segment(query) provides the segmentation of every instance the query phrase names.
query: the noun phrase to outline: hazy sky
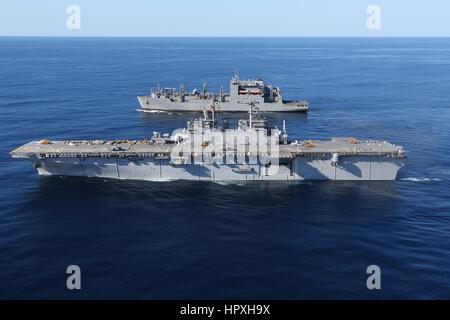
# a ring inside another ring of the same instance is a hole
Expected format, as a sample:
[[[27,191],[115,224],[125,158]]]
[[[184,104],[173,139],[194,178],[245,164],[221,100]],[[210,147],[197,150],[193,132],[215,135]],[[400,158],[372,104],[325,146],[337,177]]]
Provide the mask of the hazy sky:
[[[0,35],[5,36],[28,35],[44,35],[65,36],[85,35],[156,36],[450,36],[450,0],[370,0],[271,0],[228,0],[222,1],[208,0],[167,0],[163,1],[135,0],[120,1],[110,0],[75,0],[71,1],[51,0],[0,0]],[[369,30],[365,24],[369,16],[366,12],[369,5],[377,5],[381,10],[381,30]],[[67,7],[72,4],[77,5],[81,11],[81,29],[69,30],[65,24],[70,15],[66,13]]]

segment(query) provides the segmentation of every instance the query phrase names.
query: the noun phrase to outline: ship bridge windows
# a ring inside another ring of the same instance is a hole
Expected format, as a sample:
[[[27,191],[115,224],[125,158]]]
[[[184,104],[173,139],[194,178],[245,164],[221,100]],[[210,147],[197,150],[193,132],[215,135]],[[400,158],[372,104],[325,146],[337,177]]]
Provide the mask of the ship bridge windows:
[[[163,88],[160,93],[163,95],[170,96],[175,94],[176,93],[176,89],[172,88]]]

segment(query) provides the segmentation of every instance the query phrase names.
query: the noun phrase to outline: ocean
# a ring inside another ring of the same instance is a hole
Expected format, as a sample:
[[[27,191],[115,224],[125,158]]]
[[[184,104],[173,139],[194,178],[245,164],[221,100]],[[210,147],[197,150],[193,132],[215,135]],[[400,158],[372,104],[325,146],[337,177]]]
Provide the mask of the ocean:
[[[0,38],[0,299],[90,298],[157,299],[220,299],[224,298],[269,299],[450,299],[450,38],[48,38]],[[309,114],[266,114],[268,119],[279,126],[285,118],[290,136],[302,139],[330,138],[336,136],[383,139],[404,147],[408,153],[408,164],[400,170],[397,181],[379,182],[312,181],[291,183],[273,182],[234,183],[120,181],[99,179],[38,176],[29,161],[10,158],[9,151],[22,144],[37,139],[76,139],[149,138],[154,130],[169,132],[184,125],[192,115],[175,113],[148,114],[138,111],[137,95],[147,93],[158,86],[177,87],[182,83],[190,90],[201,87],[203,80],[214,92],[227,83],[238,68],[242,78],[261,77],[281,87],[286,98],[309,100]],[[82,290],[68,290],[66,269],[70,264],[81,267]],[[381,272],[381,290],[367,290],[368,265],[379,265]]]

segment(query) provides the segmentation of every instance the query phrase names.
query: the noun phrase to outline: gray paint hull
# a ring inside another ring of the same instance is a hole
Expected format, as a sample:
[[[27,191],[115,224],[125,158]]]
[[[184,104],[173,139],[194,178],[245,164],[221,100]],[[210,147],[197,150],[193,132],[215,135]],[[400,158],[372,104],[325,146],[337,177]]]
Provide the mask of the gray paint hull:
[[[165,159],[145,158],[132,161],[126,158],[105,158],[101,157],[73,158],[58,158],[32,159],[32,160],[40,175],[77,176],[155,181],[188,180],[215,181],[277,180],[282,181],[311,180],[395,180],[399,169],[404,165],[405,160],[383,156],[348,156],[342,158],[338,165],[332,165],[331,160],[315,159],[304,157],[297,157],[291,160],[291,164],[281,165],[269,169],[261,165],[226,165],[197,164],[174,165]],[[247,169],[247,172],[239,171],[239,169]],[[254,170],[248,173],[249,168]]]
[[[176,101],[172,101],[171,99],[163,97],[155,98],[148,96],[137,96],[138,100],[142,109],[152,111],[166,111],[181,112],[185,111],[192,112],[200,112],[204,110],[209,110],[215,103],[210,99],[204,99],[188,100],[184,102]],[[257,106],[261,112],[306,112],[308,109],[308,104],[303,101],[292,101],[288,102],[258,103]],[[219,111],[228,112],[248,112],[250,106],[246,103],[239,103],[235,101],[228,101],[224,102],[216,102],[216,106]]]

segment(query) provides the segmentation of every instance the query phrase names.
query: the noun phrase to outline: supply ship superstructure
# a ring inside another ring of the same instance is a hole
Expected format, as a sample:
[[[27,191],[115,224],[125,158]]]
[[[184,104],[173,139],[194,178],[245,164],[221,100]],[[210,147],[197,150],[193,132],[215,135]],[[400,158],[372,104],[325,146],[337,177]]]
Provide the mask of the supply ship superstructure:
[[[248,112],[248,102],[256,102],[262,112],[306,112],[309,107],[308,102],[304,101],[292,101],[283,99],[280,87],[275,87],[261,79],[249,80],[240,80],[239,76],[237,74],[231,79],[229,92],[225,93],[222,86],[219,93],[207,92],[206,83],[203,83],[201,93],[195,89],[191,92],[187,92],[182,84],[178,91],[174,88],[159,88],[148,95],[137,96],[142,110],[147,111],[183,111],[200,112],[212,105],[218,110],[225,112]]]
[[[77,176],[156,181],[181,180],[218,181],[267,180],[295,181],[300,180],[395,180],[399,169],[403,166],[406,160],[406,153],[402,148],[386,141],[365,140],[348,137],[332,138],[328,140],[293,140],[289,139],[284,123],[282,129],[270,126],[266,120],[259,115],[257,108],[251,106],[248,119],[239,120],[232,129],[227,121],[220,124],[214,116],[214,108],[211,113],[204,111],[203,117],[187,123],[186,128],[176,130],[171,134],[162,134],[156,131],[149,140],[91,140],[51,141],[46,139],[27,143],[11,152],[12,158],[29,158],[40,175]],[[258,139],[265,135],[267,139]]]

